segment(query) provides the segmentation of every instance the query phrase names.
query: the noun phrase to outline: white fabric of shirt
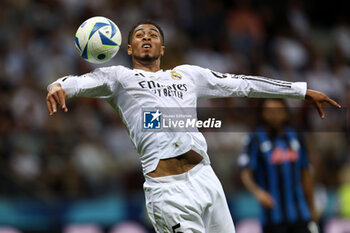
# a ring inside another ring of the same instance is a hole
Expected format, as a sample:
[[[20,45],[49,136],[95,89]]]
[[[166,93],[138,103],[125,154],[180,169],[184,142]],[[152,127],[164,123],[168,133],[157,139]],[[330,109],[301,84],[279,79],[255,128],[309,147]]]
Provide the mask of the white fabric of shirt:
[[[192,149],[202,155],[206,164],[210,163],[207,151],[207,144],[201,132],[178,132],[174,131],[160,132],[154,132],[143,129],[142,118],[142,112],[144,108],[182,108],[187,107],[196,108],[198,98],[231,97],[252,97],[275,98],[295,98],[304,99],[306,92],[306,82],[288,82],[261,77],[218,73],[201,67],[188,65],[182,65],[169,70],[160,70],[156,72],[150,72],[138,69],[130,69],[123,66],[114,66],[101,68],[81,76],[67,76],[59,79],[53,83],[60,83],[62,87],[67,93],[69,98],[76,97],[82,97],[103,98],[118,112],[128,130],[132,142],[140,157],[144,174],[154,171],[160,159],[165,159],[178,156]]]

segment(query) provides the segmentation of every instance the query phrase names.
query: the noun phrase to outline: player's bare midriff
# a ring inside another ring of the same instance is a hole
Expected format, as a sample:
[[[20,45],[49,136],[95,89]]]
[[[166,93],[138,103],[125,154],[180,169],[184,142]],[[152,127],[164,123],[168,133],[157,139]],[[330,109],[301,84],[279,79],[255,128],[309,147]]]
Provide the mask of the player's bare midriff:
[[[192,150],[191,150],[181,155],[174,158],[160,160],[157,166],[156,170],[153,171],[147,174],[147,175],[155,178],[158,177],[173,175],[181,174],[186,172],[190,170],[195,166],[201,162],[203,158],[202,156]]]

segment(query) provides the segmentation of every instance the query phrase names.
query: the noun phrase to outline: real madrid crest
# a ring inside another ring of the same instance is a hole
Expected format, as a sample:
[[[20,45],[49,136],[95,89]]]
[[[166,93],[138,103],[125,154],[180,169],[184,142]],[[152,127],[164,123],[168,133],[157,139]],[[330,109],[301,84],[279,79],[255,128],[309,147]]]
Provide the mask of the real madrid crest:
[[[171,78],[175,80],[181,80],[182,78],[181,74],[180,74],[175,71],[171,71],[170,74],[171,72]]]

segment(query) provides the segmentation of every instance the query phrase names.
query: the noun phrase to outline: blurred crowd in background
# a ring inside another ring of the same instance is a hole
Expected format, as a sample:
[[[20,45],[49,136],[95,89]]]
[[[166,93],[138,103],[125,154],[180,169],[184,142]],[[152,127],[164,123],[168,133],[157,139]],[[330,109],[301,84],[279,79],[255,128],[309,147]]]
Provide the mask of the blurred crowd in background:
[[[165,34],[166,54],[161,68],[166,69],[185,63],[202,66],[219,72],[263,76],[291,81],[307,81],[310,88],[324,92],[343,106],[339,113],[330,113],[325,121],[320,120],[315,109],[301,101],[290,101],[290,106],[297,111],[298,126],[306,138],[315,181],[315,193],[322,223],[333,217],[350,218],[350,144],[348,107],[350,103],[350,22],[345,7],[335,1],[329,2],[293,0],[286,1],[228,0],[98,0],[1,0],[0,5],[0,209],[0,225],[13,225],[20,229],[43,230],[86,217],[71,213],[73,204],[84,202],[88,206],[89,200],[100,203],[104,200],[111,201],[106,206],[119,206],[121,211],[110,210],[113,216],[119,216],[99,225],[110,228],[113,221],[134,220],[152,232],[143,208],[143,179],[140,163],[121,120],[108,104],[101,100],[80,98],[68,101],[69,112],[49,117],[46,109],[45,98],[47,85],[58,78],[69,74],[80,75],[101,66],[120,65],[131,67],[131,59],[126,55],[127,35],[129,30],[139,19],[151,18],[161,26]],[[235,222],[248,218],[254,218],[259,215],[251,208],[254,198],[244,191],[238,175],[237,159],[242,149],[242,143],[245,133],[252,129],[252,123],[226,115],[233,132],[209,132],[205,134],[213,167],[222,182],[229,201]],[[75,31],[84,20],[97,15],[108,17],[118,25],[123,35],[123,45],[116,57],[109,62],[98,66],[90,64],[79,57],[74,45]],[[200,107],[254,108],[256,100],[242,98],[205,100],[199,102]],[[39,217],[33,222],[17,221],[14,212],[18,208],[29,217],[44,212],[46,224],[42,225]],[[30,227],[36,220],[40,224]]]

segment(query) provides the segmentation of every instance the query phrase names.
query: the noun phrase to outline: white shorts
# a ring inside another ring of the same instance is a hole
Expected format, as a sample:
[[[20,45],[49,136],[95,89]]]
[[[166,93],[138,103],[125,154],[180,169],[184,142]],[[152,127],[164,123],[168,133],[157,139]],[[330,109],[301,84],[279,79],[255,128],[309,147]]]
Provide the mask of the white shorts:
[[[154,178],[147,176],[144,185],[147,211],[151,221],[157,233],[235,233],[234,225],[229,210],[221,184],[210,165],[205,165],[201,162],[189,171],[183,174]]]

